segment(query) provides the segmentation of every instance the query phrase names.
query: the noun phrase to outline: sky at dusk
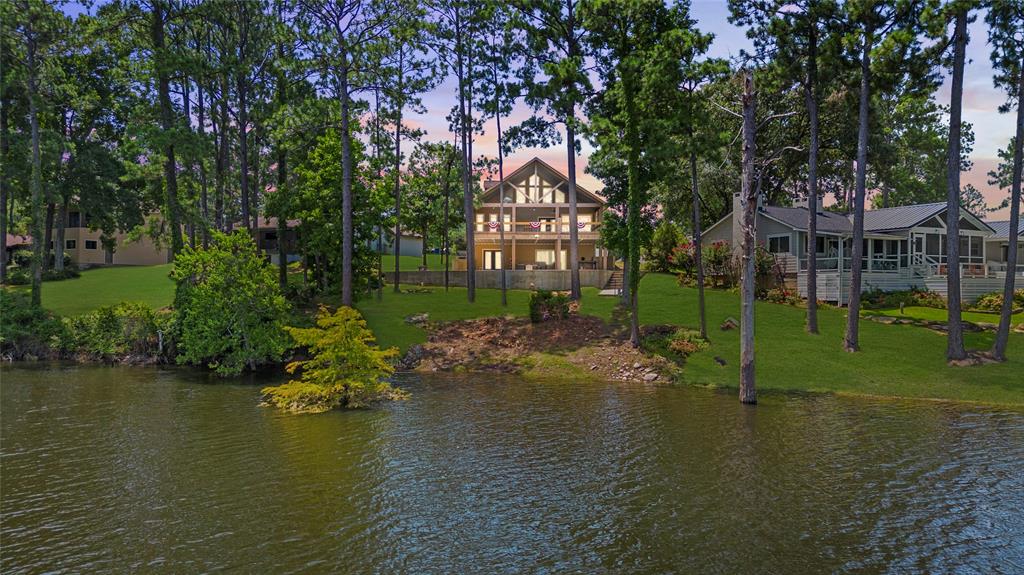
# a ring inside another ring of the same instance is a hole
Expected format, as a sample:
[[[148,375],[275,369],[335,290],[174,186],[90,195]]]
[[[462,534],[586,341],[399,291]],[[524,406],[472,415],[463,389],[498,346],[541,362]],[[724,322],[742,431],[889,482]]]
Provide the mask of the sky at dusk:
[[[1012,114],[1000,114],[997,107],[1006,100],[1004,94],[993,87],[986,27],[982,13],[969,28],[970,41],[968,45],[963,106],[963,120],[972,124],[975,135],[975,146],[970,156],[974,166],[962,176],[962,185],[972,184],[983,193],[989,204],[997,204],[1008,195],[1008,190],[999,190],[987,184],[987,173],[997,165],[997,151],[1008,144],[1015,128]],[[729,23],[726,0],[692,0],[691,12],[701,30],[716,35],[709,54],[714,57],[735,58],[742,50],[752,48],[744,30]],[[455,101],[456,89],[454,80],[449,78],[422,98],[428,112],[411,116],[408,124],[426,131],[425,139],[452,141],[453,137],[448,128],[447,115]],[[567,164],[564,144],[550,149],[528,148],[517,150],[506,162],[508,172],[536,156],[564,172]],[[577,163],[577,175],[580,186],[598,192],[602,186],[600,181],[585,173],[588,157],[592,149],[584,138],[582,145],[582,154]],[[496,156],[497,148],[492,119],[485,127],[486,133],[477,137],[474,144],[474,156]],[[511,117],[503,120],[503,126],[514,125],[532,114],[527,106],[520,104],[515,109]],[[949,76],[937,94],[938,103],[949,104]],[[987,219],[1008,219],[1008,208],[988,215]],[[81,4],[74,1],[64,8],[70,13],[82,12]]]
[[[982,14],[969,28],[971,41],[968,45],[962,120],[973,124],[976,140],[972,155],[973,169],[963,173],[961,185],[972,184],[984,194],[989,204],[997,204],[1008,195],[1008,190],[1001,191],[987,184],[987,173],[997,165],[997,151],[1007,145],[1014,132],[1013,114],[1000,114],[997,107],[1005,101],[1004,94],[993,87],[986,26]],[[745,35],[745,30],[729,23],[726,0],[693,0],[691,11],[701,30],[716,35],[709,55],[715,57],[730,58],[737,57],[743,49],[751,49],[751,44]],[[446,117],[456,98],[456,84],[449,79],[424,97],[428,113],[414,117],[413,124],[427,131],[426,140],[452,139]],[[507,173],[536,155],[565,173],[567,166],[565,149],[563,145],[548,149],[528,148],[518,150],[507,161]],[[497,148],[493,120],[484,127],[488,132],[474,140],[474,155],[497,156]],[[584,138],[582,145],[582,156],[577,163],[577,176],[581,186],[598,192],[603,185],[584,171],[591,148]],[[532,114],[526,105],[518,105],[509,121],[503,120],[503,127],[517,123]],[[949,105],[949,77],[936,96],[940,104]],[[1005,209],[985,216],[991,220],[1008,219],[1009,210]]]

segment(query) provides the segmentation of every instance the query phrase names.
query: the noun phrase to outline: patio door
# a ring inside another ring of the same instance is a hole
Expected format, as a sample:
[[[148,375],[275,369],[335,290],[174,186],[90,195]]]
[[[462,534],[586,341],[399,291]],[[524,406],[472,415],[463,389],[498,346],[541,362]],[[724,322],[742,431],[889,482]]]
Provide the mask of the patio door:
[[[488,270],[492,270],[501,269],[501,254],[500,250],[483,250],[483,269]]]

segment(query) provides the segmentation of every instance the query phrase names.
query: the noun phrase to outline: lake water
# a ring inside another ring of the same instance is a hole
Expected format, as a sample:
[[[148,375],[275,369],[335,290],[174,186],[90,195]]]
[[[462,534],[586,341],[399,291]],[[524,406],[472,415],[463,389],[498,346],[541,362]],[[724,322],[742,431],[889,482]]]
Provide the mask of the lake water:
[[[915,572],[1024,573],[1024,412],[953,404],[856,399],[827,396],[765,396],[757,407],[741,406],[734,396],[702,389],[616,384],[537,383],[487,375],[399,378],[413,399],[374,410],[297,417],[258,407],[259,385],[219,382],[193,370],[4,365],[0,385],[0,569],[5,573],[71,572],[436,573],[726,573]]]

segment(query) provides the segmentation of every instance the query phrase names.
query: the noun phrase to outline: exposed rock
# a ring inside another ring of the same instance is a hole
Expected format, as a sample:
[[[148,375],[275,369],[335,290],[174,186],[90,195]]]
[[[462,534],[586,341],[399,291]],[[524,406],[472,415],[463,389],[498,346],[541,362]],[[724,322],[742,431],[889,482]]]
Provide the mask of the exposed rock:
[[[658,379],[659,375],[653,372],[649,372],[644,375],[643,380],[646,382],[652,382]]]
[[[405,318],[405,323],[415,325],[421,325],[427,323],[429,320],[429,313],[424,312],[424,313],[410,315]]]

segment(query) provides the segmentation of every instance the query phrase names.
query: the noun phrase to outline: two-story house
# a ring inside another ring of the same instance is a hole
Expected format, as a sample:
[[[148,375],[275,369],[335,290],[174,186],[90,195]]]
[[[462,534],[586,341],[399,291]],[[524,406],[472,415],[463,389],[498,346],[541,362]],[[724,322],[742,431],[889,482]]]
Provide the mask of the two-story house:
[[[504,187],[497,181],[487,181],[480,203],[475,211],[476,226],[473,248],[477,270],[497,270],[502,268],[501,255],[501,226],[504,225],[504,268],[510,270],[569,270],[570,225],[568,195],[568,177],[538,158],[534,158],[504,178]],[[611,262],[606,250],[599,246],[599,229],[606,204],[600,197],[577,184],[577,219],[580,269],[609,269]]]

